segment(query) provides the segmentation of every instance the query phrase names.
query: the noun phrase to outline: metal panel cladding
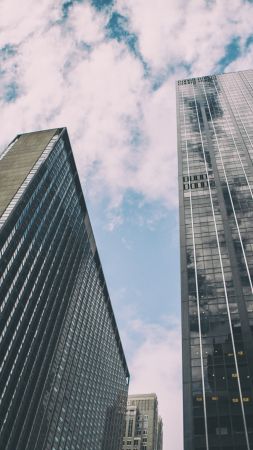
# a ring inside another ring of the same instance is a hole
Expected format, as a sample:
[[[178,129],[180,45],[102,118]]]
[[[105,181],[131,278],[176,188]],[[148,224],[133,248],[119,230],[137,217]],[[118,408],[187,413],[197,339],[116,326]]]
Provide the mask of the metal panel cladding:
[[[8,450],[118,450],[121,444],[124,414],[126,405],[129,375],[113,312],[82,192],[66,128],[18,135],[0,157],[0,174],[5,176],[5,182],[0,181],[0,312],[0,448]]]
[[[177,90],[180,220],[183,357],[184,423],[185,450],[249,450],[253,448],[253,393],[252,389],[253,369],[253,187],[253,70],[210,76],[177,81]]]

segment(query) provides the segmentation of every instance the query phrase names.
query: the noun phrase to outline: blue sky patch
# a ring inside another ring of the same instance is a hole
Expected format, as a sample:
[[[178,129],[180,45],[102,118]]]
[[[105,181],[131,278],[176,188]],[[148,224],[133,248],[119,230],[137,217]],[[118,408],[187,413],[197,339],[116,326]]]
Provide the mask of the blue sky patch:
[[[141,145],[143,144],[143,140],[144,138],[143,133],[139,126],[138,127],[138,122],[130,116],[126,116],[125,115],[124,120],[129,131],[129,143],[131,147],[136,149],[137,148]]]
[[[3,47],[0,50],[0,60],[3,61],[4,61],[9,58],[15,55],[17,51],[15,46],[8,43]]]
[[[121,317],[122,305],[137,307],[140,317],[145,317],[145,321],[160,322],[161,318],[170,314],[180,316],[180,289],[179,270],[178,233],[177,214],[164,211],[158,203],[147,203],[141,194],[129,190],[122,205],[122,214],[125,218],[122,224],[109,233],[105,228],[102,217],[97,213],[95,205],[88,203],[89,211],[100,255],[102,260],[108,286],[111,295],[115,313],[119,323],[124,329],[125,323],[125,317]],[[118,294],[122,288],[124,292],[121,301],[117,302]]]
[[[89,44],[83,41],[81,41],[79,45],[81,49],[82,49],[89,52],[92,50],[92,46]]]
[[[166,81],[168,78],[169,75],[166,71],[164,74],[164,72],[155,76],[152,83],[152,89],[153,91],[157,91]]]
[[[64,2],[62,6],[62,11],[63,19],[66,19],[68,17],[70,9],[72,8],[75,3],[81,3],[84,1],[82,0],[68,0]]]
[[[142,144],[143,140],[143,134],[141,129],[135,124],[133,124],[131,128],[131,139],[130,143],[132,147],[138,147]]]
[[[114,0],[91,0],[91,4],[99,10],[103,9],[109,6],[112,6],[114,4]]]
[[[2,98],[5,101],[3,102],[9,103],[15,101],[18,95],[18,87],[17,83],[13,82],[5,86],[4,91]]]
[[[223,58],[219,61],[217,65],[219,72],[224,72],[225,68],[233,61],[237,59],[240,55],[241,52],[240,47],[240,38],[238,37],[234,37],[231,41],[226,47],[225,50],[225,54]]]
[[[246,41],[245,46],[247,49],[253,42],[253,35],[252,35],[248,37]]]
[[[136,35],[128,31],[128,19],[125,17],[116,12],[113,12],[109,21],[106,28],[107,28],[107,33],[109,37],[115,39],[119,42],[123,41],[127,44],[128,48],[135,53],[136,53],[138,40]]]
[[[115,39],[119,42],[124,42],[128,48],[130,52],[134,54],[138,58],[141,63],[143,67],[145,77],[148,77],[150,73],[150,70],[140,51],[139,50],[139,46],[138,39],[137,35],[133,33],[128,30],[129,22],[128,18],[122,15],[115,11],[114,11],[111,16],[106,27],[107,32],[107,36],[111,39]]]

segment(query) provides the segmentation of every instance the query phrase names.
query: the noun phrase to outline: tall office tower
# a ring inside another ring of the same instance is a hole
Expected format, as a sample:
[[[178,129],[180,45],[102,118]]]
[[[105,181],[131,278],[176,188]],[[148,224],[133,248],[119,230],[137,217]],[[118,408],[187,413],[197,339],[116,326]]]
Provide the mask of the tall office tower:
[[[122,441],[124,416],[127,398],[129,375],[92,231],[66,129],[63,128],[18,135],[0,157],[0,302],[0,448],[4,450],[118,450]]]
[[[185,450],[199,449],[204,450],[253,450],[253,394],[252,390],[253,372],[253,186],[253,70],[241,72],[210,76],[178,81],[177,88],[179,172],[182,293],[183,373]]]
[[[158,423],[157,440],[157,450],[163,450],[163,424],[162,419],[160,416],[158,419]]]
[[[137,435],[137,422],[138,424],[137,419],[139,419],[139,411],[137,407],[128,405],[127,407],[125,419],[125,432],[124,434],[122,450],[141,450],[141,446],[142,440],[139,432],[139,435]],[[144,436],[144,441],[143,445],[146,445],[147,440],[147,436]]]
[[[150,394],[132,395],[128,396],[126,422],[123,450],[157,450],[158,409],[158,403],[156,394]]]

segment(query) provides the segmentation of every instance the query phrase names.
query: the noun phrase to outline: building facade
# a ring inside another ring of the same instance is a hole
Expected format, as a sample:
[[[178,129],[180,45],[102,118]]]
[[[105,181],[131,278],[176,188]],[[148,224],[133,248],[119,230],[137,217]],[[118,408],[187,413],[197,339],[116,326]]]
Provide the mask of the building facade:
[[[128,405],[126,410],[125,425],[125,430],[124,434],[122,450],[141,450],[141,445],[142,441],[140,433],[137,436],[137,426],[139,415],[139,411],[137,407],[138,406],[132,406]],[[147,438],[146,434],[144,437]]]
[[[129,374],[87,211],[66,128],[62,128],[19,135],[0,156],[0,398],[0,450],[118,450],[122,441],[124,417],[127,398]]]
[[[132,395],[128,396],[125,432],[125,436],[123,440],[123,450],[157,450],[158,440],[158,403],[156,394],[150,394]]]
[[[163,450],[163,422],[161,417],[159,415],[158,421],[157,438],[157,450]]]
[[[251,450],[253,446],[253,252],[253,70],[177,81],[177,101],[180,211],[182,314],[183,356],[184,425],[185,450]]]

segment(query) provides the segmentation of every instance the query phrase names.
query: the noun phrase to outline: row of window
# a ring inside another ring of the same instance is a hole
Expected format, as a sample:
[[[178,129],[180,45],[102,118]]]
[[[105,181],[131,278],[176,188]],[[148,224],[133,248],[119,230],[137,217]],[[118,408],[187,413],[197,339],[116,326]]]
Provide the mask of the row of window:
[[[210,182],[206,181],[191,183],[184,183],[183,188],[185,189],[183,190],[195,189],[208,187],[210,183],[210,187],[214,187],[215,185],[215,183],[212,179]]]

